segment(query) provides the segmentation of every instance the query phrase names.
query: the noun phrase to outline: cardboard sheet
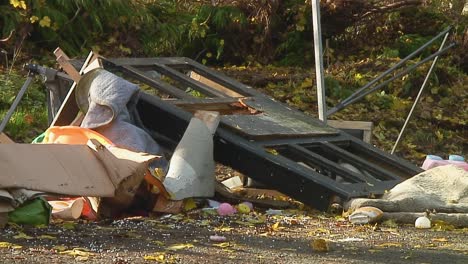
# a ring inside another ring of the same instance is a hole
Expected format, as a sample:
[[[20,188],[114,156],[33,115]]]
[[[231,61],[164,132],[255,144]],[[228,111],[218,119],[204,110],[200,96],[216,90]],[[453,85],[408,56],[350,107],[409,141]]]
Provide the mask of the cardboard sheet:
[[[0,144],[0,189],[15,188],[22,188],[72,196],[88,196],[113,197],[121,182],[137,173],[142,174],[146,169],[148,162],[159,157],[143,153],[137,153],[117,148],[107,149],[96,142],[88,144],[92,147],[84,145],[38,144]],[[137,178],[143,179],[144,175],[137,175]]]

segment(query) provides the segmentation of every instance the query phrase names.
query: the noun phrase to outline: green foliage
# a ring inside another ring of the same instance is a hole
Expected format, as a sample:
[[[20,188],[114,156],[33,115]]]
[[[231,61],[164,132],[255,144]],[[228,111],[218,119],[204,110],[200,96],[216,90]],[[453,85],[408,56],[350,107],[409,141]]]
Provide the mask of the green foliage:
[[[4,131],[16,141],[21,142],[30,142],[47,128],[47,119],[46,98],[44,89],[37,79],[28,89],[19,104],[6,127]],[[3,89],[0,89],[0,116],[3,118],[10,107],[23,84],[26,79],[25,76],[14,71],[10,74],[3,74],[0,70],[0,85]]]

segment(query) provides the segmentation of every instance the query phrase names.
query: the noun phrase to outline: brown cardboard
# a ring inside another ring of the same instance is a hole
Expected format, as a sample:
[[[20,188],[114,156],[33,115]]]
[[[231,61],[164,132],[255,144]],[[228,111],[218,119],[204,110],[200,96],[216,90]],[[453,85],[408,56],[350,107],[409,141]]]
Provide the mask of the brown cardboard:
[[[15,143],[14,141],[9,138],[6,134],[2,133],[0,133],[0,144],[11,144]]]
[[[11,188],[22,188],[72,196],[88,196],[113,197],[122,184],[135,184],[143,179],[148,162],[159,157],[143,153],[137,153],[115,147],[108,149],[101,145],[96,141],[90,141],[88,145],[36,144],[0,144],[0,189]]]

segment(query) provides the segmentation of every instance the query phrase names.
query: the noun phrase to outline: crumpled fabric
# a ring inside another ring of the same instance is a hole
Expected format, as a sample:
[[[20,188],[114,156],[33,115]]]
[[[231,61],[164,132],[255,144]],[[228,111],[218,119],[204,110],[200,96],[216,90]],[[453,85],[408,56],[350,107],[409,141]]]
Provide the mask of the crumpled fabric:
[[[78,104],[83,112],[87,112],[82,122],[81,127],[92,129],[103,135],[113,142],[116,146],[123,147],[133,151],[144,152],[152,154],[161,154],[161,148],[147,132],[133,124],[130,112],[135,109],[139,94],[139,87],[136,85],[118,76],[103,69],[95,69],[85,74],[76,88],[83,90],[76,94],[87,94],[87,104],[83,102],[84,96],[77,97]],[[85,75],[89,75],[88,79]]]

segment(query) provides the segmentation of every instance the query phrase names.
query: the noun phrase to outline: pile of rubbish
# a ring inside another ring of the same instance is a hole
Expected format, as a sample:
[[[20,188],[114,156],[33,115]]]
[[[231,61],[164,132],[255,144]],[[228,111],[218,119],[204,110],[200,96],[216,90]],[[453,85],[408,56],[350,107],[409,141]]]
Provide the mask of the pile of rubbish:
[[[5,134],[0,134],[0,228],[8,222],[20,224],[47,225],[52,217],[66,220],[82,218],[92,220],[107,218],[117,218],[130,213],[177,213],[197,206],[192,198],[212,198],[216,192],[227,198],[233,198],[231,190],[243,185],[243,181],[238,177],[227,179],[220,184],[216,181],[213,148],[213,137],[220,121],[220,113],[212,111],[196,111],[177,146],[171,153],[161,147],[145,129],[136,125],[134,114],[140,91],[138,86],[102,68],[99,64],[90,63],[79,73],[68,72],[75,82],[70,91],[74,95],[67,100],[76,100],[79,111],[71,124],[64,126],[52,125],[31,144],[15,144]],[[380,199],[354,199],[346,206],[350,209],[349,221],[358,224],[370,223],[389,218],[412,222],[421,217],[431,217],[451,222],[459,226],[468,226],[468,165],[461,156],[451,155],[448,160],[429,154],[422,167],[425,171],[397,185]],[[246,198],[235,205],[208,200],[208,208],[216,210],[219,215],[248,214],[254,210],[253,201]],[[428,226],[427,220],[417,220],[417,226]],[[282,195],[274,190],[265,190],[275,196]],[[59,110],[56,118],[69,113]],[[283,206],[280,201],[273,201],[272,205]]]
[[[182,210],[185,198],[198,197],[213,197],[215,190],[215,182],[212,137],[219,122],[219,116],[217,112],[199,111],[194,115],[182,138],[168,163],[160,146],[146,131],[134,124],[131,114],[138,98],[139,87],[101,68],[90,70],[82,76],[75,88],[76,98],[80,111],[72,126],[51,126],[40,136],[34,140],[33,144],[0,144],[1,167],[0,196],[0,226],[9,221],[21,224],[48,224],[51,216],[63,219],[76,219],[81,217],[93,220],[102,218],[117,217],[137,202],[146,204],[140,206],[151,211],[161,212]],[[2,133],[2,143],[8,142],[8,137]]]

